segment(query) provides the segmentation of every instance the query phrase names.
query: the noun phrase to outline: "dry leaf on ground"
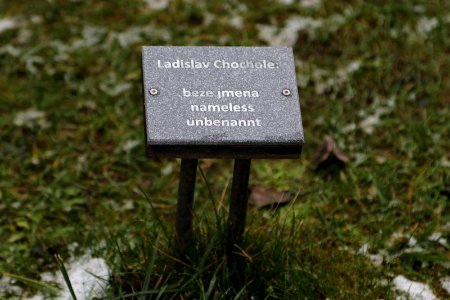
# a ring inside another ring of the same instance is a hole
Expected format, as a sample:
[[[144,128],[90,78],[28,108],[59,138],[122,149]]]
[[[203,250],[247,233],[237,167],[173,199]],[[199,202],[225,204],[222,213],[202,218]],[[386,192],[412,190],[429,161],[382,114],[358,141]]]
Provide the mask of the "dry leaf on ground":
[[[260,185],[255,187],[251,188],[250,203],[259,209],[269,206],[277,206],[285,204],[292,200],[290,196],[290,193],[286,191],[280,192],[270,188],[261,187]]]
[[[332,137],[327,135],[325,137],[323,142],[319,149],[317,150],[315,155],[311,162],[311,167],[315,170],[322,168],[326,165],[334,158],[338,161],[342,163],[346,163],[349,159],[347,155],[342,152],[338,147],[336,143]]]

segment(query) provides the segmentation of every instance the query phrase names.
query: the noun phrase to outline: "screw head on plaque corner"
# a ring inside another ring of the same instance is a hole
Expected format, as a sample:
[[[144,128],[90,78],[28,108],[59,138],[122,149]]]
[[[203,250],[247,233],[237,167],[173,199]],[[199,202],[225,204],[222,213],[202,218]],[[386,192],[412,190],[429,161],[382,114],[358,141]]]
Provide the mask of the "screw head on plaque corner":
[[[148,91],[151,96],[155,96],[158,95],[159,92],[158,89],[154,88],[150,88],[149,91]]]
[[[282,90],[282,95],[287,97],[292,95],[291,91],[287,88],[286,88]]]

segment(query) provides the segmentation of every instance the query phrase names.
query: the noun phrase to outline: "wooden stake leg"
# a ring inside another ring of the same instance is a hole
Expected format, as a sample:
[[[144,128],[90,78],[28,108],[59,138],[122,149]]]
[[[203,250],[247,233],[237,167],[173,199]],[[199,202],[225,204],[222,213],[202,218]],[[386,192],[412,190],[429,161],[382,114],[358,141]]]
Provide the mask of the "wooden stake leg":
[[[228,223],[228,233],[227,248],[229,252],[234,248],[234,244],[238,244],[241,242],[243,233],[245,228],[247,208],[248,204],[248,190],[250,170],[251,160],[249,159],[236,159],[235,162],[233,176]]]
[[[192,238],[192,212],[196,178],[197,167],[198,159],[182,159],[181,164],[178,195],[176,225],[176,235],[175,237],[178,250],[182,256],[186,255],[188,249]]]

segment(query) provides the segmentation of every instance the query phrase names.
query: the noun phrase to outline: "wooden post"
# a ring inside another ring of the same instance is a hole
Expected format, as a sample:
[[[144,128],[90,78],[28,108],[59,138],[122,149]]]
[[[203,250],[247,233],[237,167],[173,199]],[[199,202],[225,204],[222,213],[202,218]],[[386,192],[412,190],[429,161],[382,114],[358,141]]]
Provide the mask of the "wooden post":
[[[186,255],[188,249],[192,239],[192,215],[193,203],[195,188],[196,176],[198,159],[182,159],[181,164],[179,183],[177,207],[176,226],[176,234],[175,236],[177,249],[182,256]]]
[[[236,159],[234,167],[232,186],[231,192],[230,207],[228,221],[228,225],[227,248],[229,253],[235,244],[239,244],[241,242],[243,233],[245,228],[247,208],[248,204],[248,190],[250,170],[251,160],[249,159]]]

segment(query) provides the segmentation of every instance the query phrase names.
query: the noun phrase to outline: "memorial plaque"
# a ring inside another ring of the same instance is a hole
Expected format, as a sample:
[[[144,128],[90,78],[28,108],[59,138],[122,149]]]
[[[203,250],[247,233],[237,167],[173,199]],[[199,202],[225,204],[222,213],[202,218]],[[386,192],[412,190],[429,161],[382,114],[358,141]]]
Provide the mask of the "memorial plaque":
[[[192,158],[297,158],[300,154],[304,140],[293,55],[291,48],[264,47],[182,47],[144,46],[142,53],[143,86],[146,129],[146,147],[148,156]]]

